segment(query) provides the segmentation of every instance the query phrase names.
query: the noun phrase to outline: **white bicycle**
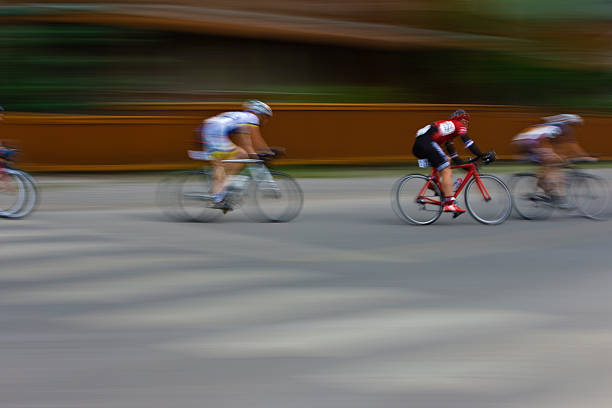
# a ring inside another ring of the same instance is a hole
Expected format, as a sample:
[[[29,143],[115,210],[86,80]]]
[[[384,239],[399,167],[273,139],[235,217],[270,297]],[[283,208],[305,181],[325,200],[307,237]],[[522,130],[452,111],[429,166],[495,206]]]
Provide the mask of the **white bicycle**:
[[[268,165],[271,160],[270,156],[260,155],[260,159],[245,159],[223,160],[227,163],[243,163],[247,165],[239,175],[234,176],[228,187],[224,200],[225,206],[220,207],[213,202],[212,183],[212,170],[206,169],[180,172],[172,175],[161,182],[158,189],[158,203],[166,215],[173,219],[188,221],[209,222],[234,209],[242,207],[247,215],[255,220],[267,222],[288,222],[297,217],[301,211],[303,204],[303,193],[297,182],[287,174],[269,169]]]

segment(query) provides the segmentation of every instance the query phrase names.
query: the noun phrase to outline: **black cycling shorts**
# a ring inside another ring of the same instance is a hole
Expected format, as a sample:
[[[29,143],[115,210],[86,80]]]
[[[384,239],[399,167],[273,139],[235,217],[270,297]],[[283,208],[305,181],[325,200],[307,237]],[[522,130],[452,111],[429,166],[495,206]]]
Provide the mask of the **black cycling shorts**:
[[[413,154],[420,159],[428,159],[430,165],[440,171],[450,166],[447,156],[437,142],[434,141],[432,137],[437,132],[437,127],[432,124],[425,132],[417,136],[413,148]]]

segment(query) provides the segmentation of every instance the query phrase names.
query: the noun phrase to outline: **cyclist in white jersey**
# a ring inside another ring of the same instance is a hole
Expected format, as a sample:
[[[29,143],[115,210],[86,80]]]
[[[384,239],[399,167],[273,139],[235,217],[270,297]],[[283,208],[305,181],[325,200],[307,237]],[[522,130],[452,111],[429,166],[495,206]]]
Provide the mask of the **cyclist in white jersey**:
[[[201,138],[205,147],[204,158],[211,161],[213,168],[213,192],[215,196],[214,200],[216,204],[221,205],[225,196],[228,177],[237,173],[245,166],[241,163],[222,163],[226,159],[235,159],[258,158],[256,151],[274,155],[262,137],[260,130],[272,116],[272,111],[268,105],[260,101],[250,100],[243,103],[244,111],[238,111],[226,112],[204,120],[202,128]]]

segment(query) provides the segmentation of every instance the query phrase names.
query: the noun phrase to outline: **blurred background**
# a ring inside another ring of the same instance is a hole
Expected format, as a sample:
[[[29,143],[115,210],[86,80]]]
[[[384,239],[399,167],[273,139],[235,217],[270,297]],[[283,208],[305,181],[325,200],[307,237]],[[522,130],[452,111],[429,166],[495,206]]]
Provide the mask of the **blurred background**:
[[[610,48],[612,5],[606,0],[565,1],[495,0],[324,0],[263,0],[252,2],[244,0],[110,1],[38,1],[35,5],[25,1],[3,1],[0,7],[0,103],[13,111],[40,112],[93,112],[101,105],[119,102],[232,101],[254,96],[271,102],[416,103],[508,104],[608,111],[612,106],[612,52]]]

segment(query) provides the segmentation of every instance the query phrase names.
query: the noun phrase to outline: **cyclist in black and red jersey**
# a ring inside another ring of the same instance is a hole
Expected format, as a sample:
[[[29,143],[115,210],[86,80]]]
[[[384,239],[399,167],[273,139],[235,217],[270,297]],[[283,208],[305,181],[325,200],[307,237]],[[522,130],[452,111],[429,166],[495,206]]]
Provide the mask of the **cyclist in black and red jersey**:
[[[453,143],[455,137],[460,136],[466,147],[475,155],[479,157],[484,157],[485,162],[490,160],[487,155],[484,155],[476,145],[469,137],[467,133],[467,128],[470,118],[469,114],[465,111],[460,109],[451,114],[450,120],[443,120],[437,121],[422,128],[417,131],[416,138],[413,148],[413,154],[420,159],[428,159],[430,164],[438,170],[440,177],[442,193],[444,196],[444,212],[452,212],[458,214],[463,213],[467,210],[461,208],[457,205],[453,196],[452,177],[452,171],[450,167],[450,160],[456,165],[464,164],[459,157]],[[447,156],[442,149],[440,145],[444,145],[449,155]]]

